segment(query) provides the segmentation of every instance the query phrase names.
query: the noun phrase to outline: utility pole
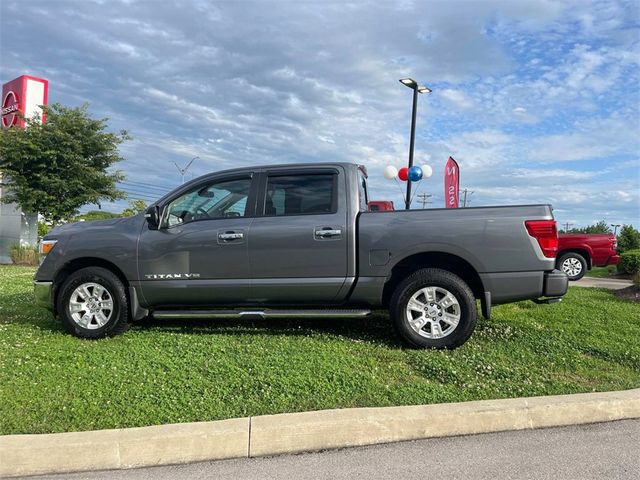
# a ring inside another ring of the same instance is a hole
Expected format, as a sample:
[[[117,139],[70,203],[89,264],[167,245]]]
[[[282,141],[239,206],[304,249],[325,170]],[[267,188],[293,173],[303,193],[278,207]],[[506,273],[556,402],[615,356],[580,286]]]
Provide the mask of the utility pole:
[[[569,227],[573,225],[572,223],[567,222],[563,225],[565,225],[565,233],[568,233],[569,229]]]
[[[426,206],[426,205],[431,203],[433,202],[428,199],[433,196],[430,194],[429,194],[424,193],[416,195],[418,196],[418,201],[422,204],[422,208],[423,210]]]
[[[199,159],[198,155],[197,157],[193,157],[190,161],[184,168],[180,168],[180,167],[175,161],[173,162],[176,167],[180,173],[182,177],[182,179],[181,183],[184,184],[185,174],[195,159]]]
[[[463,208],[467,207],[467,205],[469,202],[470,205],[470,197],[468,202],[467,203],[467,196],[471,197],[470,196],[475,192],[473,191],[468,191],[468,189],[466,187],[463,191],[464,194],[463,199]]]

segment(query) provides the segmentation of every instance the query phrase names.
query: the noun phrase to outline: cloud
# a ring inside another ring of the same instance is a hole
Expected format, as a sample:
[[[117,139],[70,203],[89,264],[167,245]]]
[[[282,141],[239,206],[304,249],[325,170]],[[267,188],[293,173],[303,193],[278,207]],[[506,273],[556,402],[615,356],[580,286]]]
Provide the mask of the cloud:
[[[419,96],[415,163],[431,162],[435,174],[419,188],[434,194],[434,205],[442,204],[442,166],[450,154],[461,162],[463,184],[475,190],[473,205],[515,200],[526,202],[552,201],[576,222],[590,222],[606,202],[609,213],[628,223],[640,217],[637,198],[640,116],[638,18],[637,5],[607,0],[440,2],[437,9],[429,2],[358,1],[354,2],[209,2],[205,1],[155,2],[6,0],[0,3],[1,70],[5,81],[26,72],[50,79],[50,100],[75,105],[89,100],[94,117],[110,116],[112,129],[127,128],[135,139],[122,149],[127,160],[121,166],[130,179],[169,189],[181,179],[168,168],[199,155],[191,170],[195,174],[238,166],[272,163],[352,161],[368,165],[374,198],[389,197],[401,203],[399,187],[382,179],[382,166],[406,163],[412,94],[397,81],[408,75],[433,88],[433,94]]]
[[[449,89],[445,89],[440,92],[442,97],[448,101],[453,105],[461,109],[471,109],[474,105],[473,101],[463,92],[459,90]]]

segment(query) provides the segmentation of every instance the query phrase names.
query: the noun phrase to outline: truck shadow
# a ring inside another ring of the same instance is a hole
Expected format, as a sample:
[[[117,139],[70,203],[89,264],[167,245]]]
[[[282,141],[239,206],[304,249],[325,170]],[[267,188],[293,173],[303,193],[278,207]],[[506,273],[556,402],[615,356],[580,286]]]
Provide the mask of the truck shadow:
[[[402,346],[392,326],[391,321],[386,311],[378,311],[365,318],[311,318],[289,319],[268,318],[263,320],[231,319],[194,320],[186,318],[182,319],[155,319],[151,317],[132,323],[132,331],[143,333],[146,329],[161,332],[198,335],[239,335],[307,336],[325,335],[337,339],[342,338],[352,341],[377,343],[396,348]],[[56,333],[65,332],[62,322],[46,309],[33,306],[33,297],[29,294],[14,294],[3,297],[0,307],[0,319],[1,323],[29,324],[41,330]],[[25,311],[25,305],[30,307]]]
[[[46,309],[41,307],[35,306],[33,296],[30,292],[7,295],[0,296],[0,322],[8,324],[26,324],[31,325],[41,330],[51,332],[64,332],[63,324],[55,318],[53,314]]]
[[[363,319],[341,318],[317,318],[285,319],[271,318],[260,320],[236,319],[213,319],[209,320],[175,319],[156,319],[149,317],[134,323],[132,328],[137,331],[152,330],[183,334],[222,335],[252,335],[297,336],[324,335],[336,338],[344,338],[352,341],[377,343],[397,348],[402,346],[395,333],[387,312],[376,312],[369,317]]]

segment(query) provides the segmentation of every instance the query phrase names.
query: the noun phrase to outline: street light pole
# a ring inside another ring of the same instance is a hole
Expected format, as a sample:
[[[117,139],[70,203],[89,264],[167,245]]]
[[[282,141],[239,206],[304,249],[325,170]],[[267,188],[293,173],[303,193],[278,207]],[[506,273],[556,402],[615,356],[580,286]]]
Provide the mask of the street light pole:
[[[409,170],[413,165],[414,152],[415,142],[416,117],[417,113],[417,99],[418,93],[431,93],[432,90],[424,86],[419,86],[417,82],[410,78],[405,78],[398,81],[404,85],[412,89],[413,91],[412,114],[410,142],[408,166]],[[405,209],[410,210],[412,183],[410,179],[407,179],[407,183],[405,203]]]
[[[414,87],[413,92],[412,119],[411,124],[410,144],[409,153],[408,168],[411,168],[413,165],[414,149],[415,143],[415,129],[416,125],[417,103],[418,90]],[[407,179],[407,184],[405,204],[405,209],[408,210],[410,209],[411,197],[412,183],[410,179]]]

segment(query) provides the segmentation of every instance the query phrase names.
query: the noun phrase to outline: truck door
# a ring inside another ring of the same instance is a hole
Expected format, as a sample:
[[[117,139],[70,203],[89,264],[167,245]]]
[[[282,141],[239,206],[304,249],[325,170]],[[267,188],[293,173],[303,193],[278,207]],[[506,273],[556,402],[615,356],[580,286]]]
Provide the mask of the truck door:
[[[138,251],[138,272],[144,297],[151,306],[185,306],[225,304],[232,302],[246,302],[249,296],[250,277],[247,250],[247,236],[253,215],[257,184],[252,187],[252,174],[246,173],[241,175],[227,176],[203,181],[165,202],[159,228],[155,230],[144,228],[139,240]]]
[[[326,303],[336,299],[347,277],[348,248],[346,183],[336,167],[295,170],[278,169],[265,172],[262,176],[256,211],[256,217],[250,227],[249,263],[252,275],[251,298],[253,302],[299,304]]]

